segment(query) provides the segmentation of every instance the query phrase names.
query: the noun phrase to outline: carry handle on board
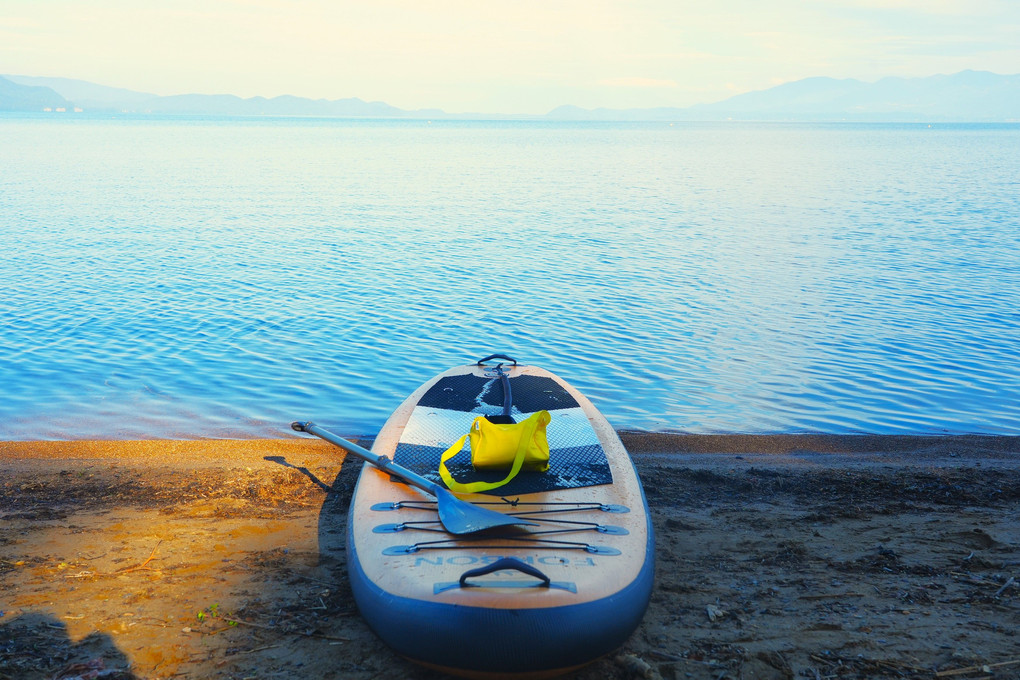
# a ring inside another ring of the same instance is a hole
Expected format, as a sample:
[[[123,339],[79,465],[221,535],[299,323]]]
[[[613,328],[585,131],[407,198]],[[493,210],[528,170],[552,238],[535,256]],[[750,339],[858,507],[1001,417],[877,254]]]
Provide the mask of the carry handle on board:
[[[505,557],[484,566],[466,571],[461,576],[459,580],[460,587],[463,588],[472,585],[467,583],[468,578],[486,575],[500,570],[513,569],[542,580],[541,586],[550,587],[550,578],[538,569],[518,559],[511,557]]]
[[[476,365],[480,366],[484,364],[484,363],[493,359],[502,359],[507,361],[511,361],[515,367],[518,363],[517,360],[511,357],[504,354],[493,354],[478,360]]]

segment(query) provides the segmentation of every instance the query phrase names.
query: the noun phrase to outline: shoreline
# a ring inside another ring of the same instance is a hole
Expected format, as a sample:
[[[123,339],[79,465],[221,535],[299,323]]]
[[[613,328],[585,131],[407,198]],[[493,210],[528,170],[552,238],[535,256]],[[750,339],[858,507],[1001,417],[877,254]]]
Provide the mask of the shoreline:
[[[934,678],[936,672],[954,671],[953,678],[1012,677],[1020,670],[1017,630],[1020,625],[1020,437],[901,437],[790,435],[691,435],[621,432],[643,481],[657,538],[655,590],[643,623],[620,651],[566,677],[579,680],[647,678],[791,680],[802,677],[875,678]],[[318,439],[194,440],[0,442],[0,680],[65,680],[105,668],[111,680],[152,680],[185,677],[409,678],[431,680],[444,677],[394,656],[367,628],[354,605],[347,582],[344,540],[347,506],[362,463]]]
[[[1020,435],[970,434],[877,434],[869,433],[847,434],[807,433],[783,434],[734,433],[703,434],[679,432],[618,429],[617,433],[631,454],[661,453],[682,454],[777,454],[794,455],[800,453],[858,455],[948,455],[961,452],[991,458],[1020,454]],[[62,457],[81,458],[111,454],[130,457],[172,453],[191,454],[196,448],[211,447],[232,450],[271,447],[287,450],[329,445],[317,439],[296,436],[275,438],[137,439],[0,440],[0,456]],[[342,434],[344,438],[370,446],[374,436]]]
[[[786,467],[839,466],[843,467],[894,466],[922,468],[931,467],[978,467],[1010,469],[1020,464],[1020,435],[946,435],[716,434],[712,435],[621,430],[617,433],[633,458],[674,466],[682,465],[694,468],[747,467]],[[124,440],[0,440],[0,465],[12,470],[41,465],[59,466],[61,462],[112,459],[131,465],[189,465],[197,468],[220,465],[224,459],[267,456],[312,455],[343,459],[344,453],[320,439],[294,437],[274,439]],[[366,448],[371,448],[373,437],[344,436]]]

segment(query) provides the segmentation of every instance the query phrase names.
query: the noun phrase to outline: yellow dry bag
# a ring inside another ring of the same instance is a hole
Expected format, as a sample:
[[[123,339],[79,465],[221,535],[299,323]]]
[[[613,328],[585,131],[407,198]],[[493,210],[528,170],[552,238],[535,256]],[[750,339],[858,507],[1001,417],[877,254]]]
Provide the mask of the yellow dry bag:
[[[546,471],[549,466],[549,448],[545,430],[551,419],[549,412],[542,409],[520,423],[502,424],[492,423],[483,416],[474,419],[468,434],[463,436],[442,454],[439,469],[440,475],[448,488],[454,491],[465,493],[474,493],[495,489],[508,483],[523,469],[535,471]],[[465,483],[454,480],[445,463],[461,451],[465,441],[469,439],[472,465],[478,470],[496,470],[510,468],[509,474],[502,480],[497,482],[480,481]]]

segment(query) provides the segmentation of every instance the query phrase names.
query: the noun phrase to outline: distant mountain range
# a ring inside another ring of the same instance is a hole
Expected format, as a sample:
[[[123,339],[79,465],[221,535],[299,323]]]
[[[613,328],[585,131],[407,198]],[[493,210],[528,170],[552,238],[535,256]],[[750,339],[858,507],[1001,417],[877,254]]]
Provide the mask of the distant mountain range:
[[[851,79],[809,78],[758,91],[741,94],[719,102],[683,108],[614,109],[585,109],[574,106],[560,106],[544,116],[473,114],[450,114],[438,109],[405,110],[380,102],[369,102],[356,98],[316,100],[292,96],[242,98],[231,95],[188,95],[160,96],[69,79],[7,75],[0,77],[0,111],[76,111],[106,113],[397,118],[498,118],[563,120],[684,121],[920,121],[991,122],[1020,121],[1020,75],[1000,75],[987,72],[965,71],[955,74],[916,78],[887,78],[871,83]]]
[[[59,107],[71,112],[73,106],[92,113],[178,114],[241,116],[305,116],[395,118],[442,117],[444,112],[437,110],[407,111],[381,102],[366,102],[357,98],[334,100],[319,99],[315,100],[286,95],[272,98],[256,97],[246,99],[232,95],[213,95],[195,94],[163,96],[100,85],[73,79],[7,75],[0,77],[0,110],[38,111],[48,107],[54,110]],[[48,91],[49,97],[42,99],[43,91]],[[43,101],[52,103],[38,106]]]
[[[0,76],[0,111],[34,111],[53,110],[73,105],[51,88],[42,86],[31,86],[15,82]]]
[[[922,78],[886,78],[871,84],[857,80],[820,77],[803,79],[764,90],[745,93],[711,104],[703,104],[681,109],[671,108],[632,110],[583,110],[572,107],[561,107],[549,113],[548,117],[614,120],[661,120],[820,121],[922,121],[991,122],[1020,121],[1020,75],[999,75],[988,72],[965,71],[952,75],[939,75]]]

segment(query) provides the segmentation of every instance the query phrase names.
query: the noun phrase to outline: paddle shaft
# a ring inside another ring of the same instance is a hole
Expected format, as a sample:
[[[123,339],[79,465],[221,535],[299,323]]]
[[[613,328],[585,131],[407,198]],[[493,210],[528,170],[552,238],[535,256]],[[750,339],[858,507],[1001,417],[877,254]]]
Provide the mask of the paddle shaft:
[[[457,498],[451,492],[435,483],[395,463],[385,456],[376,454],[337,436],[332,433],[309,422],[292,422],[292,429],[315,435],[366,461],[370,464],[436,497],[439,521],[447,531],[453,534],[468,534],[506,526],[521,525],[536,526],[536,522],[476,506],[465,500]]]
[[[312,434],[325,440],[366,461],[382,470],[402,479],[408,483],[437,497],[447,491],[435,483],[395,463],[385,455],[377,454],[338,436],[310,422],[293,422],[292,429]]]

